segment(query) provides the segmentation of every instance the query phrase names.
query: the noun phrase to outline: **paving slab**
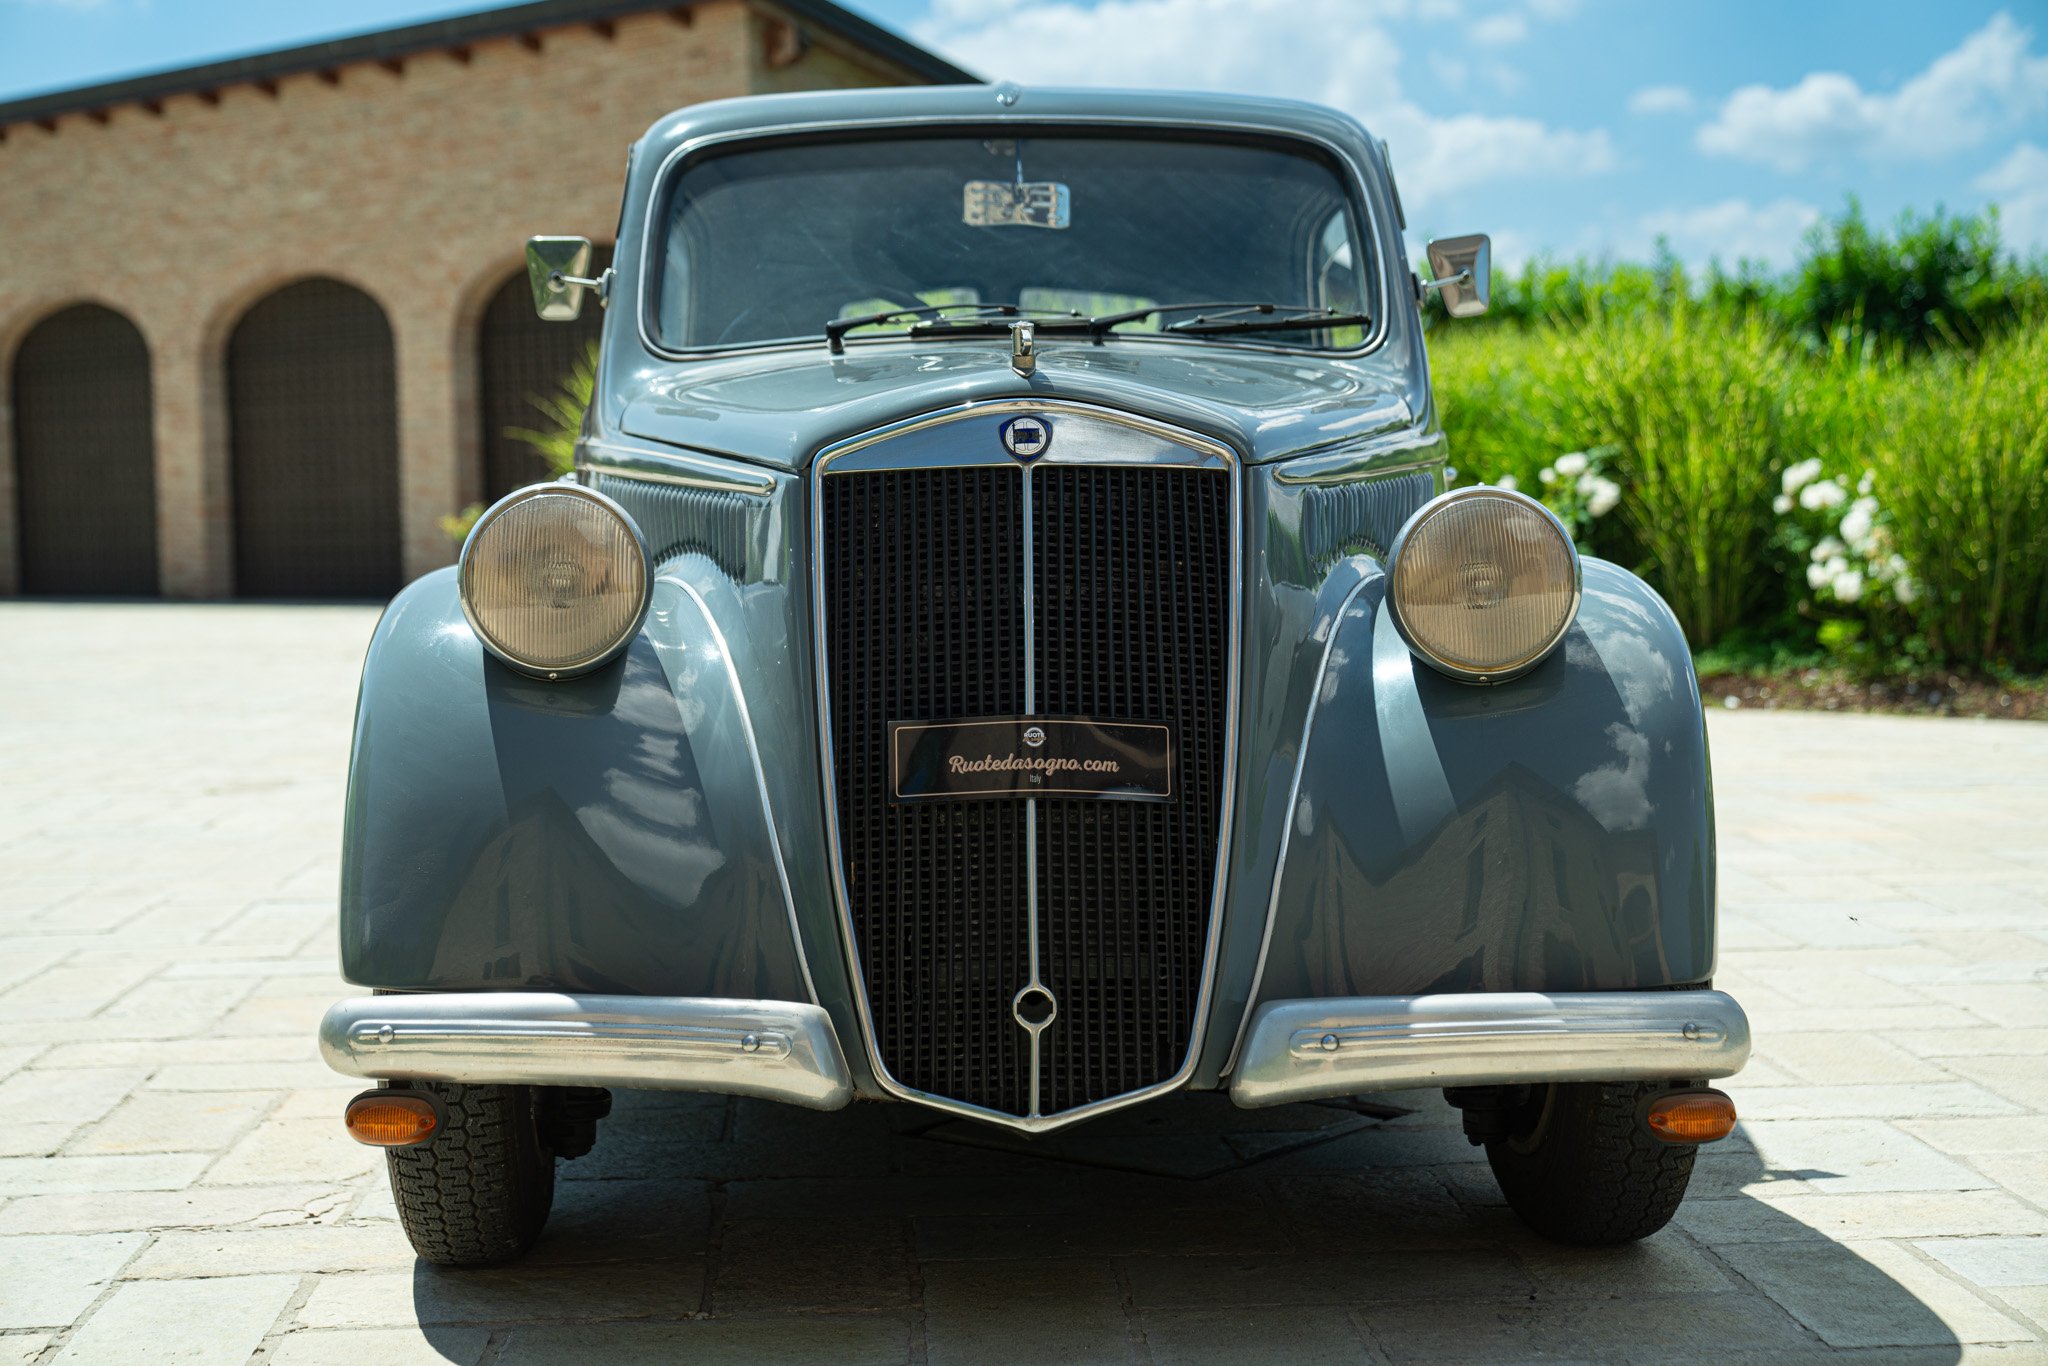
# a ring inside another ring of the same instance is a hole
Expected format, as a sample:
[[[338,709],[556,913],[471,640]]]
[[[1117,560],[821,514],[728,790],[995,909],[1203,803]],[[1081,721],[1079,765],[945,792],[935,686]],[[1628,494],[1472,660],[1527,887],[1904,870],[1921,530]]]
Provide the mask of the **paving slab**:
[[[0,1328],[12,1329],[67,1326],[101,1295],[122,1269],[148,1241],[144,1234],[55,1234],[35,1236],[0,1236]]]
[[[176,1362],[183,1366],[239,1366],[254,1354],[299,1286],[296,1276],[235,1276],[180,1282],[125,1282],[66,1343],[55,1363]]]

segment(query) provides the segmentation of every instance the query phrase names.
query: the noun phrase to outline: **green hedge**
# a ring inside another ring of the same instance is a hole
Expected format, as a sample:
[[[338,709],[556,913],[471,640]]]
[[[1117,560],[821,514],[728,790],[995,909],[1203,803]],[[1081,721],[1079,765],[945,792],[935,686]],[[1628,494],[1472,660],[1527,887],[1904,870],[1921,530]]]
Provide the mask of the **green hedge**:
[[[1872,668],[1930,666],[2038,670],[2048,666],[2048,312],[2023,301],[2042,273],[2035,267],[2003,295],[1975,294],[1970,327],[1921,328],[1929,313],[1886,310],[1887,332],[1864,325],[1872,309],[1834,328],[1809,328],[1762,294],[1687,285],[1675,271],[1584,272],[1568,291],[1554,271],[1544,292],[1585,302],[1538,319],[1511,308],[1505,320],[1432,326],[1435,388],[1461,482],[1512,482],[1558,508],[1588,549],[1636,568],[1668,598],[1697,649],[1736,643],[1779,652],[1834,650]],[[1776,300],[1801,297],[1798,276],[1772,287]]]

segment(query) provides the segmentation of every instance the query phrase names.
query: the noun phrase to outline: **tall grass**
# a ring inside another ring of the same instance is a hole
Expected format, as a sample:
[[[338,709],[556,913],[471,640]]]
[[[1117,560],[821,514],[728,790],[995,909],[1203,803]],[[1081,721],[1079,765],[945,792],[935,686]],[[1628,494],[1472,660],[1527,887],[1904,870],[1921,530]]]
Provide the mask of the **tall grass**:
[[[1528,492],[1543,492],[1535,474],[1566,451],[1611,446],[1608,468],[1626,490],[1619,511],[1592,531],[1592,548],[1633,567],[1666,595],[1696,648],[1708,648],[1732,634],[1816,637],[1823,622],[1861,620],[1894,636],[1913,633],[1910,654],[1965,667],[2048,667],[2048,317],[2037,317],[1991,337],[1974,353],[1952,345],[1923,350],[1840,331],[1819,348],[1760,309],[1709,307],[1679,295],[1661,306],[1592,310],[1585,320],[1503,328],[1436,329],[1432,337],[1433,379],[1461,482],[1514,477]],[[1784,554],[1774,505],[1785,466],[1815,457],[1854,487],[1867,471],[1919,590],[1910,603],[1876,595],[1856,604],[1817,600],[1804,579],[1805,561]]]
[[[1973,357],[1950,355],[1910,369],[1900,367],[1882,411],[1873,412],[1868,434],[1870,455],[1892,507],[1904,551],[1923,587],[1916,615],[1937,655],[1977,663],[2011,661],[2030,667],[2048,666],[2048,327],[2035,326],[1996,339]]]
[[[1771,501],[1782,465],[1783,350],[1762,318],[1751,316],[1735,324],[1682,303],[1667,313],[1600,317],[1570,340],[1562,373],[1575,392],[1573,402],[1557,405],[1560,417],[1576,426],[1580,444],[1612,447],[1611,469],[1625,489],[1620,511],[1647,577],[1658,585],[1692,641],[1715,642],[1739,623],[1762,595],[1766,581],[1755,572],[1773,528]]]

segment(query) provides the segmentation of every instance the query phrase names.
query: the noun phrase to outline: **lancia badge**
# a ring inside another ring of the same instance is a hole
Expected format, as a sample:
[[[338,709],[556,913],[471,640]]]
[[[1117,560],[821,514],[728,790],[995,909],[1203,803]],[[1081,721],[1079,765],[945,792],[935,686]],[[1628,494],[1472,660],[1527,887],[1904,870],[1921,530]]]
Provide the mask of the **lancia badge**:
[[[1029,464],[1043,454],[1049,447],[1051,436],[1050,424],[1044,419],[1032,416],[1020,416],[1005,421],[999,429],[1001,440],[1007,451],[1020,462]]]

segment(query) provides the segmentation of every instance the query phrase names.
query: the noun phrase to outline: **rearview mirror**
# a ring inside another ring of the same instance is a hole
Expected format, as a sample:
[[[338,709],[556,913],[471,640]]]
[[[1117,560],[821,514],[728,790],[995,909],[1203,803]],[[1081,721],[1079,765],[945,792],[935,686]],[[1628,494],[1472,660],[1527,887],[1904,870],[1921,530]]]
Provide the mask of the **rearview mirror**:
[[[527,266],[537,314],[541,319],[551,321],[571,321],[580,315],[585,288],[602,287],[602,282],[588,276],[593,249],[588,238],[564,236],[537,236],[529,239],[526,248]]]
[[[1430,241],[1426,249],[1433,278],[1424,283],[1424,288],[1439,291],[1447,314],[1455,318],[1480,316],[1487,311],[1490,303],[1490,238],[1485,234],[1472,234]]]

